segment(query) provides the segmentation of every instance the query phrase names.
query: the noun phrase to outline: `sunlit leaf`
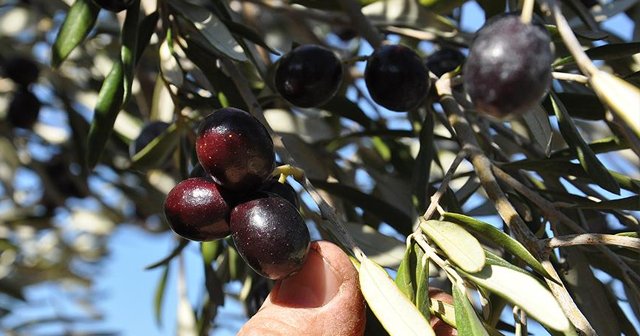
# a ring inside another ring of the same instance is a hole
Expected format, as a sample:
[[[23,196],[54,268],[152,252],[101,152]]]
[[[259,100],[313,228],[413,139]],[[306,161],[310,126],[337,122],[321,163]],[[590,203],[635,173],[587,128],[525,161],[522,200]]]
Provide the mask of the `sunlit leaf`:
[[[357,244],[371,260],[384,267],[396,268],[402,261],[405,248],[405,244],[397,239],[387,236],[368,226],[355,223],[347,223],[346,228]]]
[[[370,308],[374,313],[391,336],[430,335],[435,336],[433,330],[427,321],[417,309],[397,287],[385,271],[381,267],[365,257],[362,261],[359,270],[360,285],[362,293]]]
[[[459,225],[448,221],[428,220],[420,219],[420,226],[423,232],[433,240],[454,263],[469,272],[477,272],[481,270],[485,263],[485,255],[482,247],[476,238]]]
[[[551,277],[541,264],[521,243],[489,224],[461,214],[447,212],[442,215],[445,219],[463,224],[498,245],[527,263],[530,266],[537,272],[550,279]]]
[[[564,331],[569,330],[571,326],[567,318],[555,298],[550,291],[534,278],[524,273],[512,270],[506,267],[486,265],[481,271],[476,273],[469,273],[462,271],[470,281],[488,290],[497,294],[513,304],[518,306],[528,313],[527,314],[541,323],[555,330]]]

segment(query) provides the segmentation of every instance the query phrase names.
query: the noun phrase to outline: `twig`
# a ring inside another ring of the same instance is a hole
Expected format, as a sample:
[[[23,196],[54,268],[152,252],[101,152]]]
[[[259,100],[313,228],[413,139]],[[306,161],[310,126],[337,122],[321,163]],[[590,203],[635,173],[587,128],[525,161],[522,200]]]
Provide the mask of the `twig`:
[[[498,213],[518,241],[522,242],[541,262],[544,268],[555,280],[545,279],[546,282],[567,316],[581,332],[594,336],[596,332],[582,313],[565,287],[551,262],[542,258],[543,254],[536,238],[511,204],[499,185],[492,171],[493,164],[483,153],[471,127],[464,117],[461,107],[453,97],[449,79],[446,74],[436,82],[436,88],[440,97],[440,102],[463,147],[467,149],[470,155],[472,164],[477,173],[479,179],[488,196],[494,203]]]
[[[467,152],[463,149],[458,153],[445,174],[442,180],[441,184],[436,192],[432,195],[430,199],[430,203],[427,209],[422,217],[427,220],[431,218],[438,208],[440,199],[444,194],[455,172],[462,161],[467,156]],[[419,222],[418,220],[413,230],[417,231],[420,230]]]
[[[540,242],[550,249],[561,247],[584,245],[614,245],[628,248],[640,251],[640,238],[629,237],[606,234],[587,233],[585,234],[581,234],[558,236],[546,239]]]
[[[532,17],[535,1],[536,0],[525,0],[524,3],[521,14],[521,19],[522,23],[526,24],[530,24]]]
[[[589,81],[588,77],[584,76],[585,75],[574,74],[559,72],[552,72],[553,79],[554,78],[560,80],[567,81],[571,81],[583,84],[587,84]]]

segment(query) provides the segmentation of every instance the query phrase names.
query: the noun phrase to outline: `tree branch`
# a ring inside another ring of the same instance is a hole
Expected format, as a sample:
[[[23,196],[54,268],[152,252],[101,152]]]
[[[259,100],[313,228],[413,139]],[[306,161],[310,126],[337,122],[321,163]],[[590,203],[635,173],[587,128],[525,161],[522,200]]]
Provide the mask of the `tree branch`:
[[[540,242],[550,249],[561,247],[584,245],[612,245],[624,247],[640,251],[640,238],[627,237],[607,234],[585,233],[587,234],[581,234],[558,236],[546,239]]]

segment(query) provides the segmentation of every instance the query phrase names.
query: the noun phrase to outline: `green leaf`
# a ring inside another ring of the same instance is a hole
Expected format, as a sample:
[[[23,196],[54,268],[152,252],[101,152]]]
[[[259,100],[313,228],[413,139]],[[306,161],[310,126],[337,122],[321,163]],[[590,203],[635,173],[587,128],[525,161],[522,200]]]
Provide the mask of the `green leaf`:
[[[405,244],[397,239],[383,234],[368,226],[356,223],[346,223],[346,228],[357,244],[370,259],[384,267],[396,268],[402,262],[405,249]]]
[[[52,67],[58,67],[80,43],[84,40],[95,24],[100,8],[93,0],[76,0],[70,8],[52,47]]]
[[[164,270],[158,283],[155,291],[154,298],[154,312],[157,326],[162,326],[162,306],[166,289],[167,282],[169,273],[169,268],[170,270],[169,264],[165,264]]]
[[[250,27],[238,22],[222,19],[222,21],[227,28],[232,34],[245,39],[258,45],[262,47],[271,53],[275,55],[280,55],[280,53],[274,49],[270,47],[258,33]]]
[[[564,105],[552,90],[550,95],[554,111],[558,120],[560,131],[568,144],[575,152],[581,165],[587,174],[601,187],[613,193],[620,194],[620,187],[618,184],[592,151],[586,142],[581,136],[574,122],[568,114]]]
[[[173,123],[161,134],[149,143],[132,157],[132,168],[142,170],[161,166],[174,152],[180,140],[180,130],[177,123]]]
[[[452,287],[453,293],[454,305],[456,313],[456,325],[459,335],[468,335],[472,336],[479,335],[488,336],[487,332],[484,328],[473,307],[464,293],[464,286],[461,284],[455,283]]]
[[[618,119],[627,124],[636,136],[640,138],[640,123],[638,123],[638,106],[640,106],[640,89],[628,82],[616,76],[606,72],[599,70],[592,74],[589,79],[589,83],[603,103],[607,105]]]
[[[359,268],[359,280],[362,293],[369,306],[381,323],[391,336],[429,335],[434,336],[434,332],[429,323],[393,282],[384,269],[365,257],[364,258]]]
[[[138,41],[135,60],[137,65],[142,57],[146,48],[149,44],[152,36],[155,31],[159,17],[159,11],[155,11],[143,18],[140,24],[138,37]]]
[[[398,269],[395,282],[398,287],[416,306],[426,319],[430,318],[429,309],[429,299],[428,295],[429,289],[428,279],[429,273],[429,267],[428,260],[425,255],[423,250],[412,240],[410,244],[406,247],[405,255]]]
[[[555,298],[550,291],[534,278],[527,274],[504,267],[491,265],[487,264],[480,272],[474,273],[470,273],[460,270],[470,281],[502,297],[513,304],[518,306],[539,322],[552,329],[562,331],[566,331],[570,330],[571,326],[567,318]]]
[[[588,120],[604,120],[606,117],[606,109],[594,93],[586,94],[588,93],[559,92],[556,93],[560,100],[564,102],[568,112],[573,118],[578,118]],[[550,96],[548,96],[543,100],[542,104],[546,111],[553,114],[553,107]]]
[[[128,101],[131,95],[131,89],[134,77],[134,70],[136,62],[135,56],[137,52],[138,36],[140,29],[138,25],[140,10],[140,0],[135,0],[127,10],[126,15],[121,34],[121,58],[123,66],[124,78],[124,84],[123,105]]]
[[[477,272],[481,270],[485,263],[485,256],[483,248],[475,237],[462,227],[457,224],[448,221],[428,220],[420,219],[420,226],[423,232],[439,246],[443,251],[456,265],[469,272]]]
[[[242,49],[233,37],[231,33],[219,18],[211,12],[204,9],[204,7],[194,5],[182,0],[173,0],[168,3],[187,20],[181,22],[189,23],[208,41],[208,45],[229,58],[239,61],[246,61],[247,59]]]
[[[98,97],[94,111],[94,115],[88,135],[88,148],[86,161],[89,168],[93,168],[98,162],[107,143],[109,137],[113,130],[114,123],[123,103],[124,93],[124,75],[122,62],[119,60],[114,63],[110,72],[104,81],[100,91]]]
[[[444,219],[463,224],[496,244],[515,256],[516,256],[525,262],[537,272],[542,275],[552,280],[552,278],[537,259],[519,242],[508,235],[489,224],[475,219],[471,217],[460,214],[445,212],[443,215]]]
[[[640,42],[630,42],[628,43],[612,43],[588,49],[585,51],[591,60],[613,60],[632,56],[636,54],[640,53]],[[557,67],[575,63],[573,56],[567,56],[553,63],[552,67]]]
[[[403,234],[409,234],[412,230],[412,221],[410,217],[402,211],[384,201],[360,191],[352,187],[339,183],[334,183],[316,179],[310,179],[313,185],[330,193],[340,197],[373,214],[382,220],[391,225]]]

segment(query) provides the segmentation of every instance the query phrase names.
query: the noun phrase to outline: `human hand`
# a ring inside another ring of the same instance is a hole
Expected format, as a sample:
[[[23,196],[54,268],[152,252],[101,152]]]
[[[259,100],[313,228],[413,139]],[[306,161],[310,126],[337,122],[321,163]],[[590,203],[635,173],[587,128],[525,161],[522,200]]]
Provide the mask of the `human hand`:
[[[363,335],[365,328],[365,302],[359,288],[358,274],[347,255],[337,245],[324,241],[312,242],[307,260],[301,271],[286,279],[278,281],[260,309],[243,327],[237,335],[244,336],[287,336],[308,335],[312,336],[329,335],[354,336]],[[440,320],[432,318],[431,323],[438,336],[448,336],[457,335],[457,331]],[[431,290],[428,295],[451,304],[451,296],[439,290]]]

